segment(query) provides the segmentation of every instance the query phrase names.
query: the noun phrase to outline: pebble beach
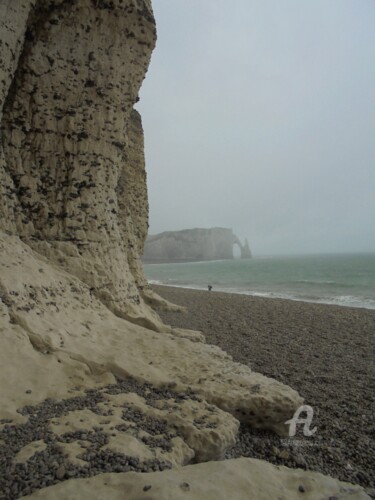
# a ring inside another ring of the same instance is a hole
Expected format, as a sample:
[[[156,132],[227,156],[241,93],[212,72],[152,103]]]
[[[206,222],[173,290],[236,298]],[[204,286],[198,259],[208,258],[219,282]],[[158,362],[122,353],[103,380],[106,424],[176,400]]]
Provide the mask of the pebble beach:
[[[312,426],[318,428],[312,437],[304,437],[301,431],[292,439],[283,439],[269,432],[249,429],[242,426],[235,447],[227,452],[227,459],[243,456],[264,459],[275,464],[312,470],[363,486],[375,499],[375,311],[371,310],[286,300],[255,297],[244,295],[161,286],[153,286],[154,291],[170,301],[187,308],[187,313],[159,311],[164,322],[173,326],[201,331],[205,336],[207,343],[214,344],[228,352],[235,361],[249,365],[252,369],[289,385],[297,390],[314,411]]]

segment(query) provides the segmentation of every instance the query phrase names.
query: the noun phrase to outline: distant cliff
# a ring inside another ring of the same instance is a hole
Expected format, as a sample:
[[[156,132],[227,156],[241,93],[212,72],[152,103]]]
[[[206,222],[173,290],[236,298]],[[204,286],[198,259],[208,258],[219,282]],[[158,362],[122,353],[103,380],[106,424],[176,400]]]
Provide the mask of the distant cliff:
[[[198,261],[226,259],[233,259],[233,246],[237,244],[241,252],[241,258],[251,258],[251,251],[247,239],[243,245],[238,237],[233,233],[232,229],[218,227],[206,229],[199,228],[177,231],[164,232],[156,235],[149,236],[146,241],[143,257],[143,261],[151,263],[162,262],[175,262]]]

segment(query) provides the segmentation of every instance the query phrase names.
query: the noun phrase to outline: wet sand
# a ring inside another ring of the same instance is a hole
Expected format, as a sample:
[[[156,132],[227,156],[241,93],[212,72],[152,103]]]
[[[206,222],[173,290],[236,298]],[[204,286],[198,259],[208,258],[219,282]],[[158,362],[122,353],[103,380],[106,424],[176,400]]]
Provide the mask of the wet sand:
[[[268,432],[252,430],[242,427],[236,447],[228,452],[227,457],[248,456],[265,459],[274,463],[317,471],[364,486],[371,495],[375,489],[375,310],[370,310],[222,293],[158,286],[152,286],[155,291],[170,301],[188,308],[188,314],[160,312],[162,319],[173,326],[199,330],[204,333],[207,343],[216,344],[231,354],[234,360],[250,365],[253,369],[293,387],[305,398],[305,403],[314,409],[313,426],[317,427],[316,433],[310,439],[299,433],[290,443]]]

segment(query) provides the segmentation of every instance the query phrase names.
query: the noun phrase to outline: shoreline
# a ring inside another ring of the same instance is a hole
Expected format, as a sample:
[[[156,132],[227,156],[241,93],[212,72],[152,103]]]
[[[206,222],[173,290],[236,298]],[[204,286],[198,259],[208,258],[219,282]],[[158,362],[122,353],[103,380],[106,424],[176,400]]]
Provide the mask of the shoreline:
[[[341,307],[344,308],[362,309],[366,310],[375,311],[375,305],[371,307],[366,306],[338,303],[322,299],[315,299],[317,300],[287,296],[277,296],[276,292],[251,292],[220,289],[219,287],[213,287],[211,292],[218,293],[238,295],[263,299],[280,300],[284,300],[296,302],[301,302],[309,304],[317,304]],[[155,280],[149,279],[148,281],[151,287],[174,288],[206,292],[208,287],[202,287],[200,288],[189,285],[181,285],[165,284]],[[275,296],[271,295],[275,293]]]
[[[158,311],[164,322],[173,326],[202,331],[207,343],[217,345],[230,354],[235,361],[250,365],[252,369],[286,384],[297,390],[314,411],[313,426],[317,427],[317,433],[310,439],[297,435],[294,442],[288,442],[269,432],[241,428],[236,446],[226,454],[227,458],[246,456],[264,459],[275,464],[321,472],[345,481],[360,484],[372,493],[375,489],[374,457],[375,453],[375,426],[374,417],[375,395],[371,386],[375,378],[374,354],[375,350],[375,310],[274,298],[252,296],[232,293],[152,285],[153,290],[166,299],[187,308],[187,314]]]

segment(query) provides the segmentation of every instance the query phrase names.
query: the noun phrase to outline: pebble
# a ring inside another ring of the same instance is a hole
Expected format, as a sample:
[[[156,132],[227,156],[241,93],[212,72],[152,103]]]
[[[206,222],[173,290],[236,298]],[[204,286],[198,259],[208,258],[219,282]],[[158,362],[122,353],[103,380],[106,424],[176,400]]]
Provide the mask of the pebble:
[[[299,453],[296,453],[293,458],[294,458],[294,462],[295,462],[297,466],[302,467],[306,467],[307,465],[305,458]]]
[[[290,453],[286,450],[285,449],[283,450],[279,453],[278,457],[284,460],[288,460],[290,456]]]
[[[58,480],[62,480],[65,476],[66,472],[65,467],[64,465],[61,465],[56,471],[55,475]]]
[[[271,451],[273,455],[277,457],[277,455],[278,457],[280,453],[280,449],[275,446],[272,446]]]

